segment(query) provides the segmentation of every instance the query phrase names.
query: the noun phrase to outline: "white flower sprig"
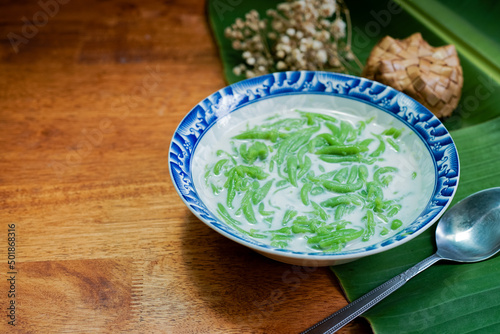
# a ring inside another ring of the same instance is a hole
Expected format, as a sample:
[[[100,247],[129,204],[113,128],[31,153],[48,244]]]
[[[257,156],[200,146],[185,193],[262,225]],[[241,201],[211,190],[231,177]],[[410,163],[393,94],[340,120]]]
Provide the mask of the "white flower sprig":
[[[294,70],[325,70],[355,74],[361,71],[362,65],[351,50],[351,28],[349,11],[342,0],[303,0],[280,3],[275,9],[269,9],[266,14],[270,19],[261,19],[259,14],[255,9],[245,15],[245,19],[238,18],[231,26],[225,29],[225,36],[232,40],[232,48],[242,51],[243,63],[233,68],[233,72],[238,76],[242,75],[249,78],[277,71]],[[352,66],[353,61],[358,68]]]

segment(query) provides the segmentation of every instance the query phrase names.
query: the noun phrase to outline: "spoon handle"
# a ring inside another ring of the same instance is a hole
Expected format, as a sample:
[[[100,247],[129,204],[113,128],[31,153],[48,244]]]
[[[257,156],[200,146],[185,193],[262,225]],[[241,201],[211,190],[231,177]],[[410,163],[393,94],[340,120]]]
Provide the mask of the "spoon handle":
[[[435,253],[429,257],[418,263],[404,272],[391,279],[339,310],[303,332],[301,334],[330,334],[335,332],[366,311],[393,292],[405,284],[409,280],[441,259],[443,258]]]

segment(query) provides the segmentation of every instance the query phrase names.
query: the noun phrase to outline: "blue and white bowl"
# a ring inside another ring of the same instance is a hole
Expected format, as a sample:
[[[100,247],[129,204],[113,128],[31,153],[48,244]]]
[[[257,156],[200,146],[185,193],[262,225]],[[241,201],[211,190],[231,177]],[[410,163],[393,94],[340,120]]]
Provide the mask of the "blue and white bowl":
[[[458,186],[459,176],[459,162],[457,150],[449,133],[439,120],[426,108],[408,96],[392,88],[364,78],[326,72],[301,71],[276,73],[242,81],[219,90],[202,101],[191,110],[180,123],[173,136],[169,154],[169,165],[171,177],[178,194],[187,206],[199,219],[219,233],[268,257],[286,263],[309,266],[323,266],[340,264],[385,251],[407,242],[423,232],[439,219],[451,202]],[[196,156],[200,154],[200,144],[202,140],[215,142],[218,136],[216,132],[231,125],[233,113],[237,112],[251,118],[254,113],[261,113],[263,109],[272,110],[274,106],[284,106],[299,108],[334,106],[344,112],[359,110],[367,110],[378,113],[384,119],[398,122],[415,134],[415,143],[410,143],[418,152],[421,171],[425,173],[426,184],[422,195],[424,200],[415,203],[418,214],[406,227],[388,239],[359,248],[334,253],[304,252],[275,248],[240,233],[218,218],[214,209],[214,204],[204,202],[196,181],[203,169],[196,165]]]

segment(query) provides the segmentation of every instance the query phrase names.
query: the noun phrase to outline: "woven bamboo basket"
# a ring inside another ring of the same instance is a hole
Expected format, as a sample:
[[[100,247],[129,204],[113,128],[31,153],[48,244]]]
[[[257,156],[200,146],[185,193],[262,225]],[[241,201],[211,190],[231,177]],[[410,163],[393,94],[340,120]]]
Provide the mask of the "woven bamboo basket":
[[[457,106],[460,99],[463,83],[463,75],[458,56],[454,46],[450,45],[439,47],[432,47],[423,39],[420,33],[416,33],[402,40],[395,39],[389,36],[384,37],[372,50],[362,74],[366,78],[378,81],[405,93],[420,102],[440,118],[444,118],[450,116]]]

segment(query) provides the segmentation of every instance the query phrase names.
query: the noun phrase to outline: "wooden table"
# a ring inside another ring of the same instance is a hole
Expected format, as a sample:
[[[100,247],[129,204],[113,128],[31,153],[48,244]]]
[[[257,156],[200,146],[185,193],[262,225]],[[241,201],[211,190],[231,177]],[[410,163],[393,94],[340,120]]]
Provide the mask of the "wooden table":
[[[0,184],[1,222],[0,233],[0,303],[2,311],[0,333],[298,333],[346,304],[338,283],[328,268],[304,268],[275,262],[222,237],[200,221],[183,205],[170,179],[167,163],[170,139],[178,123],[193,106],[208,95],[225,86],[220,61],[206,20],[204,2],[199,0],[147,1],[96,1],[41,0],[0,5]],[[367,333],[371,330],[364,320],[358,320],[341,331],[345,333]],[[16,243],[8,249],[8,229]],[[8,258],[16,261],[10,269],[7,263]]]

